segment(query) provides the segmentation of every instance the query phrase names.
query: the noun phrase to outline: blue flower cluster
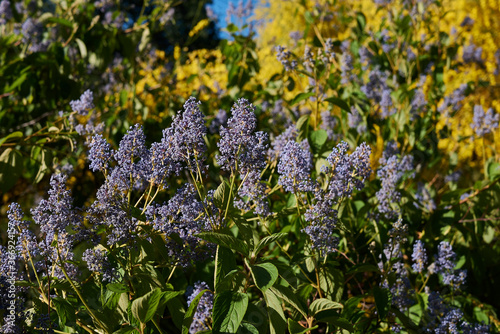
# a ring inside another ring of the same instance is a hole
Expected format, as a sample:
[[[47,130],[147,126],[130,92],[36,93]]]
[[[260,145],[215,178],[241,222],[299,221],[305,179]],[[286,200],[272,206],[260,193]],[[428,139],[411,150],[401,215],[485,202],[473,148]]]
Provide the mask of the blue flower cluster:
[[[451,285],[456,288],[458,288],[465,283],[466,274],[466,270],[455,270],[455,265],[456,255],[451,246],[447,241],[442,241],[438,247],[438,253],[436,259],[434,271],[438,274],[442,275],[443,283],[447,285]]]
[[[84,251],[82,256],[82,260],[86,262],[89,270],[96,273],[102,275],[102,282],[111,282],[115,281],[120,277],[116,269],[117,268],[113,268],[108,260],[106,252],[104,249],[95,249],[89,248]]]
[[[414,169],[413,164],[413,158],[410,156],[405,156],[400,159],[398,157],[398,150],[397,145],[394,141],[388,144],[379,161],[381,167],[380,168],[377,173],[382,183],[381,189],[375,194],[379,202],[378,207],[379,212],[385,215],[386,219],[394,219],[399,213],[398,203],[402,195],[396,190],[405,173],[412,171]]]
[[[474,111],[473,122],[470,127],[475,131],[477,137],[484,137],[485,134],[492,133],[496,129],[498,129],[500,117],[500,114],[497,114],[491,107],[485,112],[481,105],[474,105]]]
[[[408,226],[399,218],[397,222],[393,224],[392,228],[389,232],[390,237],[383,249],[384,258],[380,256],[381,261],[379,265],[380,270],[384,273],[383,278],[382,287],[390,289],[392,297],[392,304],[401,310],[407,310],[414,302],[411,298],[413,292],[408,275],[408,270],[404,267],[402,249],[407,240],[408,230]],[[393,281],[389,280],[389,274],[395,273],[395,280]]]
[[[201,331],[208,330],[212,312],[214,299],[213,298],[213,294],[210,292],[205,292],[200,299],[195,313],[193,317],[193,321],[188,332],[193,334]],[[185,294],[188,296],[187,302],[189,306],[197,295],[204,290],[210,290],[206,282],[199,281],[194,284],[194,287],[189,286]]]
[[[70,105],[72,109],[72,110],[80,115],[84,116],[88,114],[88,112],[95,108],[95,106],[93,102],[93,92],[89,90],[86,90],[81,96],[79,100],[70,101]]]
[[[416,198],[417,202],[414,202],[415,207],[419,208],[420,209],[424,209],[429,212],[433,212],[436,208],[436,204],[428,188],[423,184],[419,182],[418,185],[417,191],[415,195],[415,200]]]
[[[242,180],[242,183],[238,191],[239,199],[234,203],[237,207],[243,210],[248,211],[254,206],[255,213],[266,216],[270,213],[267,202],[265,199],[265,185],[260,181],[261,173],[266,165],[266,159],[268,135],[261,131],[256,132],[257,124],[257,120],[254,112],[255,107],[246,100],[242,98],[237,101],[231,110],[232,115],[229,119],[226,127],[222,126],[220,130],[221,139],[217,144],[220,153],[217,157],[217,162],[223,170],[229,171],[234,175],[239,174]]]
[[[283,66],[284,66],[285,70],[289,71],[294,70],[297,66],[298,64],[296,60],[294,60],[290,61],[291,53],[290,51],[285,51],[285,48],[281,46],[277,46],[275,47],[277,60],[280,61]]]
[[[2,0],[0,3],[0,26],[1,26],[7,23],[5,22],[9,20],[12,18],[12,11],[10,7],[11,5],[9,0]]]
[[[439,293],[433,291],[429,291],[428,287],[426,287],[426,292],[429,295],[427,308],[428,312],[429,320],[424,329],[426,333],[432,333],[445,334],[452,333],[475,334],[483,334],[490,333],[490,326],[483,324],[474,324],[464,320],[464,315],[461,310],[453,306],[447,305]]]
[[[48,192],[50,198],[41,200],[38,206],[31,210],[31,214],[35,223],[39,226],[40,232],[40,241],[38,244],[39,254],[46,259],[49,264],[53,266],[55,277],[61,278],[65,277],[59,266],[64,264],[65,269],[70,277],[76,278],[78,274],[77,265],[66,261],[74,260],[73,247],[77,242],[87,239],[88,235],[83,223],[83,218],[73,206],[72,201],[71,192],[66,189],[67,176],[63,174],[53,174],[50,181],[51,188]]]
[[[290,124],[282,133],[274,138],[271,142],[271,147],[268,151],[267,155],[269,160],[272,162],[277,162],[280,155],[283,151],[287,143],[291,141],[295,142],[298,135],[298,130],[294,124]]]
[[[338,220],[338,211],[332,208],[345,199],[351,196],[354,188],[360,190],[364,187],[364,183],[371,173],[370,160],[371,148],[365,143],[361,144],[351,155],[347,154],[348,144],[342,141],[332,152],[327,159],[331,167],[323,166],[321,170],[329,175],[327,190],[320,189],[310,180],[309,173],[310,166],[292,166],[296,161],[307,162],[308,160],[303,156],[298,159],[281,160],[282,168],[288,168],[293,172],[287,177],[287,181],[302,179],[298,186],[294,183],[288,184],[290,191],[312,191],[314,186],[316,202],[306,211],[304,218],[308,224],[303,230],[310,237],[313,248],[317,249],[322,256],[326,255],[335,251],[338,245],[338,238],[335,234]],[[289,142],[296,152],[304,154],[309,152],[301,150],[297,143]],[[302,173],[296,173],[297,169]]]
[[[204,155],[206,151],[206,146],[204,138],[207,132],[204,117],[199,108],[200,101],[196,101],[195,97],[190,97],[185,103],[183,112],[179,111],[173,120],[172,124],[173,132],[172,145],[170,148],[174,161],[182,161],[187,163],[189,169],[192,171],[202,167],[201,165],[205,159]]]
[[[278,165],[278,172],[280,175],[278,182],[286,191],[294,193],[313,191],[315,188],[315,184],[311,179],[310,173],[312,166],[312,154],[310,153],[308,141],[306,139],[301,143],[289,140],[280,153],[280,159]]]
[[[341,84],[345,85],[357,79],[356,74],[355,76],[352,72],[354,68],[352,56],[347,52],[344,52],[341,57],[340,60],[341,80]]]
[[[376,104],[380,103],[382,99],[382,93],[389,89],[387,83],[388,75],[384,72],[383,72],[377,67],[370,72],[368,79],[369,81],[365,84],[360,87],[361,91],[365,94],[368,99],[372,99]]]
[[[414,263],[412,267],[415,272],[422,273],[423,270],[426,265],[427,259],[427,255],[424,246],[423,242],[421,240],[417,240],[414,244],[412,256],[412,259]]]
[[[211,255],[199,247],[201,240],[195,235],[203,231],[210,230],[210,219],[205,213],[205,208],[203,203],[198,200],[195,188],[192,184],[187,183],[177,191],[177,192],[166,204],[160,205],[153,204],[148,207],[145,213],[148,222],[151,222],[155,230],[159,231],[167,236],[166,244],[169,254],[175,263],[186,267],[195,261],[205,259]]]
[[[411,100],[410,107],[411,105],[411,118],[414,119],[416,118],[418,114],[425,110],[427,103],[426,97],[424,93],[423,88],[424,82],[425,84],[426,77],[422,75],[420,78],[417,88],[414,90],[414,94]]]
[[[391,96],[391,91],[390,89],[386,89],[382,91],[382,94],[380,102],[381,111],[381,115],[384,119],[396,113],[396,109],[393,106],[393,104]]]
[[[350,197],[354,189],[361,190],[364,186],[365,182],[371,174],[372,170],[370,164],[371,147],[367,144],[362,142],[351,155],[347,154],[348,146],[347,142],[341,141],[332,151],[327,160],[330,166],[323,166],[322,171],[330,176],[326,197],[330,199],[337,201]]]
[[[337,119],[333,116],[331,114],[329,110],[324,110],[326,111],[321,112],[321,118],[322,122],[321,123],[320,128],[326,131],[329,140],[336,140],[335,128],[337,127]]]
[[[463,61],[466,63],[472,63],[483,64],[482,54],[483,50],[482,47],[476,47],[476,45],[472,44],[471,44],[467,46],[464,46],[463,53]]]
[[[89,168],[94,172],[99,171],[104,172],[108,170],[109,166],[109,161],[111,160],[112,154],[111,148],[108,142],[103,137],[101,134],[95,134],[91,139],[89,144],[89,148],[88,158],[90,162]]]
[[[465,99],[468,87],[468,85],[466,84],[462,84],[459,88],[455,89],[450,95],[445,96],[443,103],[438,107],[438,111],[440,112],[444,112],[451,106],[453,112],[455,112],[461,109],[462,107],[462,101]]]
[[[306,212],[304,216],[309,225],[304,228],[302,231],[309,235],[313,248],[319,251],[320,256],[324,256],[337,250],[339,239],[335,234],[335,229],[337,228],[338,216],[337,210],[333,209],[334,202],[332,199],[325,197],[320,191],[316,196],[316,203],[310,208]]]
[[[365,130],[367,129],[366,124],[363,120],[363,118],[361,114],[358,109],[354,106],[351,106],[350,111],[348,115],[348,124],[350,128],[355,129],[358,134],[362,134],[367,131]]]
[[[217,112],[217,113],[214,118],[210,124],[209,128],[209,132],[213,134],[219,132],[220,125],[221,126],[226,125],[227,121],[227,114],[225,110],[221,109]]]

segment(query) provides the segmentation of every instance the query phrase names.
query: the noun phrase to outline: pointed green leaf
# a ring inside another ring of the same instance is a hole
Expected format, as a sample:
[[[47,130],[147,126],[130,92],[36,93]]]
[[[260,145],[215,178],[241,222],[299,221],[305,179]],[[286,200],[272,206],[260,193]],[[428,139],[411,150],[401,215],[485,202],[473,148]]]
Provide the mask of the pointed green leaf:
[[[158,307],[160,301],[162,297],[162,293],[160,289],[156,288],[145,295],[134,300],[131,307],[132,315],[138,320],[142,323],[146,323],[152,319]]]
[[[230,186],[226,184],[227,183],[223,181],[218,187],[214,193],[213,197],[215,205],[220,209],[225,211],[228,205],[228,201],[232,201],[232,196],[230,196]],[[231,203],[229,203],[229,207],[231,207]]]
[[[325,322],[334,326],[350,332],[354,332],[354,328],[352,324],[346,319],[338,316],[332,316],[334,317],[321,318],[323,319],[317,321],[324,322]]]
[[[270,289],[275,295],[284,300],[292,306],[304,316],[304,318],[307,318],[307,314],[304,308],[300,302],[297,298],[295,294],[290,288],[281,285],[277,285],[270,288]]]
[[[216,293],[218,294],[221,282],[225,279],[226,275],[233,271],[236,267],[236,264],[233,252],[229,249],[225,247],[218,245],[217,248],[215,260],[214,281],[214,288]]]
[[[115,293],[124,293],[129,291],[128,286],[127,288],[124,284],[118,283],[108,283],[106,286],[107,289]]]
[[[401,321],[409,333],[416,333],[420,332],[420,328],[408,317],[399,309],[395,307],[392,307],[391,310]]]
[[[317,325],[311,328],[305,328],[298,323],[298,322],[293,320],[289,318],[288,321],[288,329],[290,333],[291,334],[303,334],[315,329],[319,327]]]
[[[316,93],[312,92],[303,93],[305,92],[297,94],[290,102],[289,105],[292,106],[298,103],[315,95],[315,94]]]
[[[327,132],[325,130],[321,129],[319,130],[318,130],[311,132],[310,137],[311,142],[312,146],[318,150],[322,147],[328,138]]]
[[[263,264],[258,264],[250,267],[253,279],[257,287],[262,291],[264,291],[272,286],[276,281],[278,277],[278,270],[273,264],[269,263],[261,263]]]
[[[302,115],[297,121],[296,126],[297,130],[301,131],[303,130],[302,127],[306,127],[308,126],[308,122],[310,118],[310,115]]]
[[[331,98],[326,98],[325,101],[327,101],[333,104],[350,113],[350,109],[347,103],[344,101],[338,98],[334,97],[329,97]]]
[[[234,236],[230,235],[212,232],[201,232],[197,236],[205,240],[228,248],[239,252],[243,254],[248,255],[248,248],[246,244],[242,241],[235,238]]]
[[[9,140],[10,139],[15,138],[19,138],[23,136],[23,133],[19,131],[16,131],[0,139],[0,146],[5,142]]]
[[[244,316],[248,306],[248,297],[246,294],[232,291],[225,291],[218,294],[215,297],[213,309],[213,326],[212,330],[213,334],[226,333],[235,333],[237,330]]]
[[[343,308],[343,305],[325,298],[321,298],[313,301],[309,307],[310,312],[313,316],[322,311]]]
[[[66,323],[71,323],[76,321],[76,315],[74,307],[66,300],[60,297],[53,297],[55,298],[51,298],[51,300],[55,307],[58,315],[60,324],[65,327]]]
[[[277,297],[272,291],[273,290],[269,289],[264,292],[264,296],[267,304],[269,321],[270,329],[270,334],[282,334],[286,332],[287,328],[287,323],[282,308],[281,303]]]
[[[198,306],[200,300],[204,293],[209,292],[207,293],[211,293],[206,289],[201,291],[200,291],[196,297],[192,300],[184,316],[184,319],[182,323],[182,334],[189,334],[189,330],[191,325]]]
[[[267,236],[260,240],[254,250],[254,255],[257,256],[260,251],[267,246],[281,238],[288,234],[286,233],[277,233],[269,236]]]
[[[237,334],[259,334],[259,332],[255,326],[247,322],[242,322],[237,332]]]
[[[376,287],[373,289],[373,293],[380,320],[384,320],[387,315],[391,305],[391,294],[389,290],[384,288]]]
[[[6,192],[15,185],[18,179],[21,175],[23,170],[23,157],[18,151],[7,148],[0,156],[0,190]]]
[[[158,307],[159,308],[163,306],[176,297],[183,294],[185,292],[183,291],[163,291],[162,294]]]
[[[113,333],[114,334],[126,334],[139,333],[139,331],[134,327],[129,325],[125,325],[127,326],[121,328]]]
[[[344,277],[342,271],[329,267],[322,267],[319,272],[320,288],[325,292],[325,296],[334,301],[338,301],[341,300],[344,288]]]

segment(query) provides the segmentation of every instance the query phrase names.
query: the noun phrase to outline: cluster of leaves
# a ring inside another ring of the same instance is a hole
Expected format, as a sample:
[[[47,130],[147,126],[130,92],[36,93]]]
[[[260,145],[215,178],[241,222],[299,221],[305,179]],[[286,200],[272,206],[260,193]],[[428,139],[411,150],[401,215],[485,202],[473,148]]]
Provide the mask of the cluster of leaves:
[[[5,208],[9,228],[6,236],[17,241],[16,251],[1,247],[0,293],[8,301],[9,257],[16,257],[16,324],[9,322],[9,303],[0,303],[1,330],[107,333],[327,333],[396,332],[481,333],[498,331],[499,226],[500,163],[497,152],[498,116],[490,99],[475,98],[486,91],[495,96],[497,74],[472,80],[450,90],[449,73],[496,71],[496,65],[469,44],[474,19],[459,21],[455,32],[433,31],[438,18],[445,20],[449,9],[437,1],[360,1],[359,11],[342,1],[272,3],[259,9],[271,15],[291,15],[301,24],[271,42],[265,28],[277,23],[262,20],[259,35],[254,34],[253,23],[229,24],[226,30],[231,36],[215,49],[186,52],[207,21],[189,27],[185,45],[172,38],[186,25],[176,16],[160,50],[152,50],[170,6],[127,3],[130,9],[113,7],[110,17],[98,11],[106,2],[40,7],[44,48],[32,49],[33,40],[25,40],[15,24],[37,14],[37,6],[24,12],[12,5],[12,15],[0,29],[12,32],[2,39],[2,73],[9,81],[2,88],[0,183],[9,200],[33,195],[8,192],[14,186],[38,182],[51,173],[49,194],[36,204],[20,200],[32,213],[26,216],[17,203]],[[466,160],[442,142],[452,143],[458,120],[467,108],[477,110],[457,144],[480,147]],[[229,12],[240,19],[248,8],[241,4]],[[53,167],[53,155],[76,167]],[[109,69],[117,52],[124,58]],[[49,28],[60,29],[51,42]],[[61,138],[74,148],[61,146]]]

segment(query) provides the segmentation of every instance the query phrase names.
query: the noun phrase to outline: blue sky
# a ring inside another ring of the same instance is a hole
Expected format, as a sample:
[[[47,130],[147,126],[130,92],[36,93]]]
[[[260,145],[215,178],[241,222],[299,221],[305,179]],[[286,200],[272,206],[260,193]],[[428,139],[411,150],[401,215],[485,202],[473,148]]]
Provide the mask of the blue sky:
[[[219,19],[219,27],[220,25],[225,26],[225,22],[226,10],[229,4],[230,0],[213,0],[213,4],[211,6],[214,11],[218,17]],[[233,4],[235,4],[234,2],[233,0]]]
[[[218,18],[218,20],[217,25],[219,29],[222,28],[226,27],[226,11],[228,7],[230,2],[232,2],[235,7],[237,7],[239,0],[213,0],[213,2],[210,6],[214,11]],[[223,38],[227,38],[229,37],[227,33],[221,32],[219,36]],[[258,2],[255,0],[251,0],[254,5]],[[242,1],[246,4],[248,0],[244,0]]]

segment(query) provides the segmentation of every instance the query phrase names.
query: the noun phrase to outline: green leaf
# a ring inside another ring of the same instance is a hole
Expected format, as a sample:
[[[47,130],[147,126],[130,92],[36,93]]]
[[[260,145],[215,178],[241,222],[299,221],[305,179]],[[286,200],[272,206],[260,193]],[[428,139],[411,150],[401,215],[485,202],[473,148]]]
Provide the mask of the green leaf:
[[[120,93],[120,104],[123,108],[127,103],[128,99],[128,91],[126,90],[122,90]]]
[[[320,284],[320,288],[324,291],[326,296],[332,300],[337,301],[341,300],[344,288],[344,280],[343,273],[339,270],[333,268],[327,267],[321,267],[319,274]]]
[[[229,33],[233,33],[238,31],[239,29],[235,24],[231,23],[226,27],[226,28]]]
[[[273,264],[269,263],[261,263],[263,264],[258,264],[250,267],[253,279],[257,287],[262,291],[264,291],[272,286],[276,281],[278,277],[278,270]]]
[[[366,19],[365,15],[361,12],[357,12],[357,22],[360,29],[363,30],[366,25]]]
[[[322,130],[318,130],[311,132],[310,137],[311,143],[318,151],[322,147],[328,138],[327,132],[326,131],[321,129]]]
[[[253,252],[253,256],[257,256],[261,250],[270,244],[287,235],[287,233],[278,233],[267,236],[260,240]]]
[[[309,12],[305,12],[304,16],[307,23],[310,24],[314,24],[314,19],[311,13]]]
[[[205,240],[228,248],[239,252],[243,254],[248,255],[248,248],[246,244],[242,241],[235,238],[234,236],[220,233],[210,232],[201,232],[197,236]]]
[[[127,326],[121,328],[113,333],[114,334],[127,334],[134,333],[139,333],[139,331],[134,327],[129,325],[125,325]]]
[[[124,284],[118,283],[108,283],[106,286],[107,289],[113,292],[118,293],[124,293],[129,291],[128,286],[127,288]]]
[[[297,130],[302,131],[302,127],[307,127],[310,116],[308,115],[302,115],[297,121],[296,126]]]
[[[225,211],[227,207],[229,210],[231,207],[232,196],[230,196],[230,186],[225,183],[227,182],[222,182],[218,187],[214,193],[214,197],[213,197],[215,205],[220,209]],[[229,208],[228,205],[228,201],[229,203]]]
[[[287,328],[287,323],[285,319],[285,316],[282,309],[281,303],[277,297],[272,291],[272,289],[269,289],[264,292],[264,296],[267,305],[270,329],[270,334],[281,334],[286,332]]]
[[[333,104],[350,113],[350,109],[347,103],[344,101],[336,97],[329,97],[331,98],[326,98],[325,101],[327,101]]]
[[[373,293],[375,300],[375,301],[379,316],[381,320],[384,320],[387,315],[391,305],[390,306],[391,300],[391,294],[389,290],[384,288],[376,287],[373,289]]]
[[[54,17],[50,17],[46,19],[45,22],[54,23],[55,23],[66,26],[70,28],[73,28],[73,23],[70,21],[62,18]]]
[[[205,292],[209,292],[210,291],[206,289],[201,291],[200,291],[196,297],[192,300],[190,305],[184,316],[184,319],[182,323],[182,334],[189,334],[189,330],[195,313],[197,309],[198,304],[201,298]]]
[[[138,48],[138,49],[141,53],[146,47],[149,43],[151,39],[151,35],[150,31],[148,27],[145,27],[142,33],[140,42]]]
[[[420,328],[415,323],[396,307],[392,307],[391,310],[401,321],[409,333],[418,333],[420,332]]]
[[[215,260],[214,281],[214,285],[215,293],[218,293],[222,282],[228,273],[232,272],[235,267],[236,269],[236,264],[233,252],[229,249],[225,247],[218,245],[217,248]]]
[[[136,299],[132,303],[131,310],[134,317],[142,323],[146,323],[153,318],[154,314],[155,314],[158,307],[160,301],[163,295],[160,289],[156,288],[145,295]]]
[[[55,307],[59,318],[60,326],[65,326],[67,322],[68,323],[74,323],[76,320],[75,310],[73,306],[66,300],[60,297],[53,297],[55,298],[51,298],[51,300]]]
[[[167,301],[167,306],[168,310],[172,317],[172,319],[175,325],[178,329],[182,329],[184,317],[185,313],[186,313],[182,302],[181,303],[180,298],[174,298],[172,299]],[[189,325],[188,328],[187,332],[189,332]]]
[[[492,181],[497,177],[500,175],[500,163],[496,162],[492,162],[487,166],[488,176],[491,181]]]
[[[300,93],[295,96],[290,102],[289,105],[292,106],[300,102],[313,96],[315,96],[315,93],[313,92],[308,92],[306,93]]]
[[[246,322],[242,322],[239,327],[237,333],[240,334],[259,334],[259,332],[255,326],[251,324]]]
[[[313,301],[309,307],[310,312],[313,316],[317,314],[322,311],[329,310],[338,309],[343,308],[343,305],[325,298],[321,298]]]
[[[346,275],[353,275],[357,273],[364,272],[378,272],[379,270],[380,269],[376,266],[371,264],[359,264],[354,266],[350,269],[349,270]]]
[[[23,83],[26,79],[29,73],[28,71],[25,72],[20,74],[16,80],[10,86],[5,89],[5,93],[8,93],[12,91]]]
[[[319,321],[334,325],[336,327],[346,330],[350,332],[354,332],[354,328],[352,324],[346,319],[338,316],[333,316],[335,317],[330,317],[322,319]]]
[[[304,316],[304,318],[307,318],[307,314],[305,310],[293,291],[289,288],[281,285],[277,285],[269,289],[277,296],[284,300],[292,306]]]
[[[213,326],[212,330],[213,334],[224,333],[235,333],[237,330],[244,316],[248,306],[248,297],[246,294],[232,291],[225,291],[215,296],[213,310]]]
[[[114,310],[117,306],[121,297],[121,293],[116,293],[109,290],[103,290],[103,294],[101,295],[102,305],[103,309]]]
[[[319,327],[317,325],[311,328],[305,328],[298,323],[298,322],[293,320],[289,318],[288,321],[288,329],[290,333],[291,334],[303,334],[315,329]]]
[[[18,179],[21,175],[23,169],[22,166],[23,166],[22,155],[18,152],[8,147],[0,156],[0,188],[3,192],[7,192],[12,186],[14,186]]]
[[[183,291],[163,291],[162,294],[159,304],[158,309],[167,303],[171,300],[178,296],[183,294],[185,292]]]
[[[19,131],[16,131],[0,139],[0,146],[5,142],[9,140],[9,139],[22,137],[23,135],[23,133]]]
[[[81,39],[77,38],[75,40],[78,45],[80,53],[82,58],[86,58],[87,56],[87,49],[85,44]]]

